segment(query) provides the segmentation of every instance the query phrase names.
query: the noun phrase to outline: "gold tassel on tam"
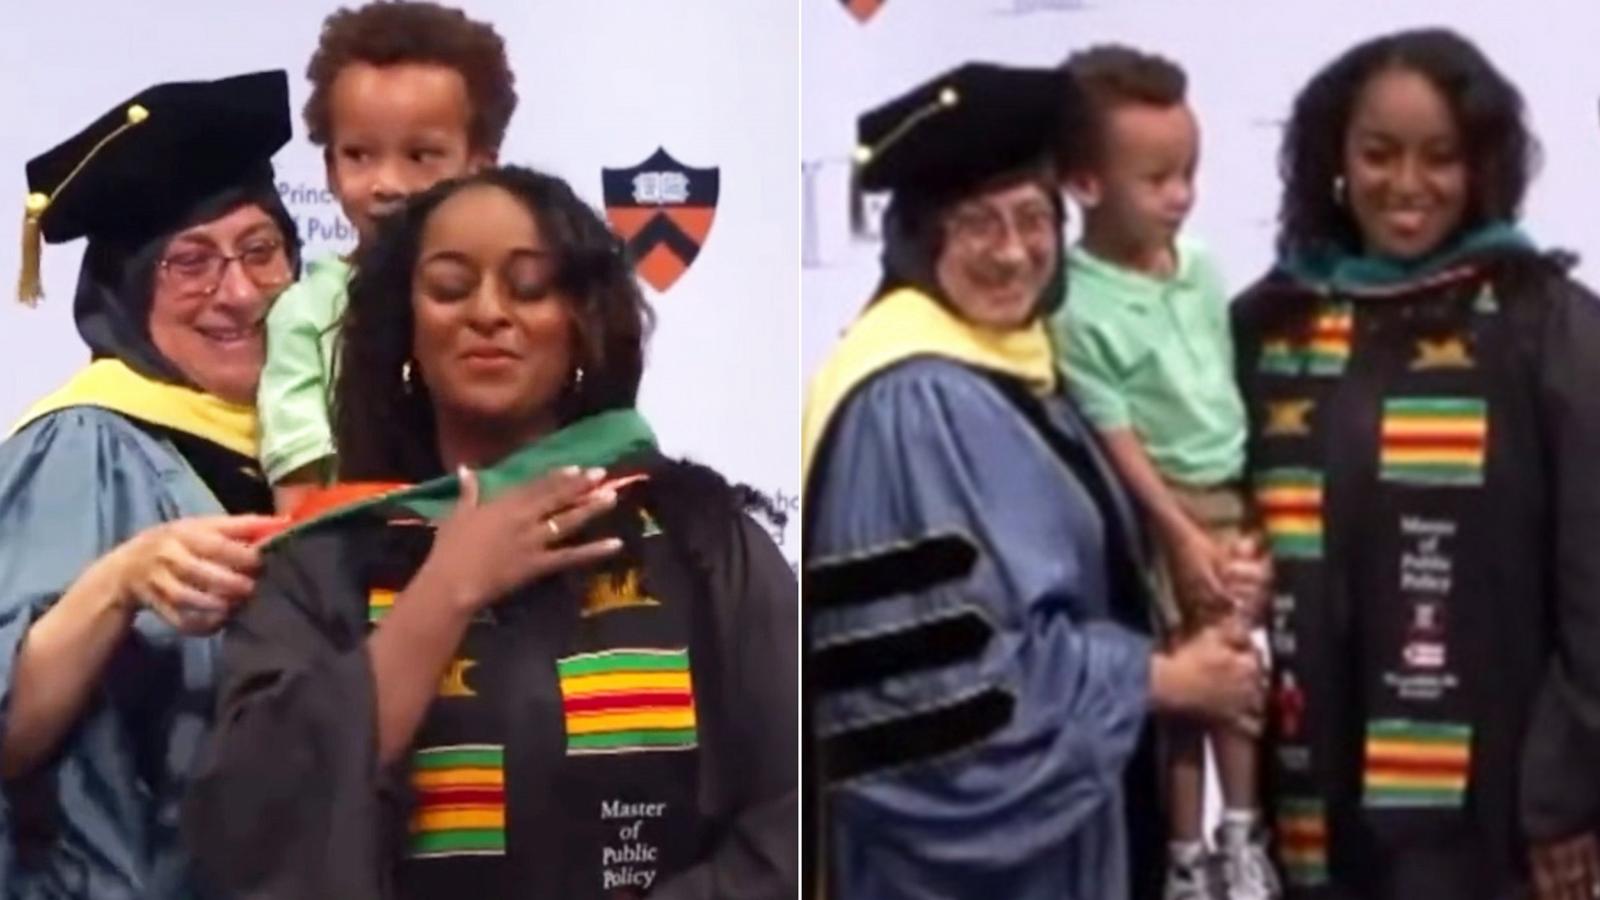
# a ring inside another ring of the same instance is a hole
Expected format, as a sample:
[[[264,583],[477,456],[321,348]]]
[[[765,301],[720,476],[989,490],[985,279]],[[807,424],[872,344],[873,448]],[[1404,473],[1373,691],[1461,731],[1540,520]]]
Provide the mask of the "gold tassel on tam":
[[[853,151],[849,188],[849,214],[852,233],[860,238],[867,235],[865,200],[865,192],[862,187],[865,169],[886,150],[914,129],[918,124],[944,110],[955,107],[960,101],[959,93],[954,87],[946,86],[938,94],[935,99],[913,112],[872,146],[861,144]]]
[[[42,286],[40,280],[40,268],[42,248],[41,218],[50,201],[45,194],[33,193],[27,196],[22,231],[18,299],[27,306],[34,307],[42,296]]]
[[[133,104],[127,108],[124,123],[96,143],[69,173],[47,194],[35,192],[29,194],[26,200],[22,237],[18,297],[21,302],[33,308],[43,296],[40,270],[42,250],[42,220],[51,203],[104,147],[129,129],[147,120],[151,114],[143,105]]]

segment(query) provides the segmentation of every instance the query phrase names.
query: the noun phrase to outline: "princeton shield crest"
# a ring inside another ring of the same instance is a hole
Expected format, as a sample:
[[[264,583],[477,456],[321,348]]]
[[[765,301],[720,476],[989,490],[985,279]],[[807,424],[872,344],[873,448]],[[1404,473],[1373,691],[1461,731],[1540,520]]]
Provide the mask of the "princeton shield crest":
[[[638,275],[658,291],[666,292],[697,258],[712,225],[719,192],[719,169],[694,169],[675,160],[661,147],[650,158],[630,169],[602,169],[604,201],[611,225],[624,238]]]
[[[865,23],[880,10],[887,0],[839,0],[847,11],[860,22]]]

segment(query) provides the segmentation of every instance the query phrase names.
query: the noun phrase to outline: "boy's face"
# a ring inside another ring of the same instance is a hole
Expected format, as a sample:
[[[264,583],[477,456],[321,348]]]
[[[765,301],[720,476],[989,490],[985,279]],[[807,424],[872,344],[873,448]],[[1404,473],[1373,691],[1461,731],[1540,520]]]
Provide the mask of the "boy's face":
[[[1098,170],[1068,177],[1068,190],[1084,209],[1090,225],[1102,224],[1128,242],[1142,248],[1169,247],[1192,208],[1195,196],[1193,180],[1199,153],[1199,129],[1192,111],[1183,103],[1165,107],[1132,103],[1115,106],[1108,115],[1103,160]]]
[[[493,163],[492,154],[472,148],[469,136],[471,109],[465,80],[458,71],[443,65],[412,63],[378,66],[359,62],[344,66],[331,85],[329,99],[331,135],[325,157],[330,186],[364,241],[372,237],[376,220],[401,205],[406,197],[425,190],[442,180],[461,176]]]

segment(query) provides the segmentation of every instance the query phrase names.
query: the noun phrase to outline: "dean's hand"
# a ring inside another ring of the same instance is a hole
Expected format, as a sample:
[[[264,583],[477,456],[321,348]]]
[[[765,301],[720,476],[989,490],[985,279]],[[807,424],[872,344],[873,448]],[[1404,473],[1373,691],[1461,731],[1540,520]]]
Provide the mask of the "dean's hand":
[[[183,634],[200,636],[214,633],[253,592],[261,558],[255,544],[260,534],[283,524],[278,519],[264,516],[226,516],[220,517],[180,519],[147,529],[118,548],[123,596],[154,611]]]
[[[1171,650],[1154,655],[1151,669],[1152,695],[1158,709],[1229,725],[1251,735],[1260,733],[1266,690],[1266,678],[1260,657],[1243,628],[1235,620],[1225,620],[1204,628]]]

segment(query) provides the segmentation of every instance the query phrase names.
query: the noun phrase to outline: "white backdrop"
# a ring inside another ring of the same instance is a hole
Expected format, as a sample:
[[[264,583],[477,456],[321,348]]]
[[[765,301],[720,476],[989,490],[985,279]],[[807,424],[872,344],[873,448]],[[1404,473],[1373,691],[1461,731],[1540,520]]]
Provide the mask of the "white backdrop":
[[[854,0],[856,9],[878,8],[862,23],[838,0],[802,0],[802,47],[803,303],[802,369],[809,377],[877,280],[876,245],[850,239],[846,204],[847,164],[856,114],[968,58],[1031,65],[1056,65],[1073,50],[1104,41],[1123,42],[1169,56],[1186,68],[1202,131],[1203,148],[1191,231],[1215,249],[1235,290],[1260,274],[1268,264],[1279,188],[1275,164],[1280,129],[1294,95],[1316,69],[1359,40],[1404,27],[1446,24],[1474,40],[1523,91],[1546,159],[1526,206],[1526,223],[1537,242],[1574,249],[1586,258],[1580,273],[1593,285],[1600,277],[1600,232],[1593,213],[1600,194],[1600,132],[1597,119],[1600,58],[1592,43],[1600,31],[1600,4],[1589,0],[1035,0]]]
[[[644,287],[659,316],[640,402],[669,452],[699,459],[774,496],[795,513],[798,476],[798,354],[798,194],[793,190],[798,74],[795,6],[788,0],[455,0],[470,15],[493,23],[507,41],[521,99],[501,159],[542,168],[564,177],[597,208],[603,208],[601,169],[631,169],[661,148],[686,167],[718,170],[720,187],[712,225],[693,264],[664,292]],[[276,0],[272,2],[55,0],[6,3],[5,38],[0,45],[0,198],[14,198],[15,219],[0,206],[0,222],[21,222],[25,162],[143,87],[161,81],[212,78],[275,67],[290,71],[296,138],[276,159],[281,190],[299,221],[309,257],[349,246],[354,238],[325,187],[320,154],[306,141],[299,113],[309,90],[303,74],[325,14],[344,4],[333,0]],[[43,271],[47,300],[35,311],[0,299],[0,429],[9,425],[34,399],[61,383],[87,359],[69,315],[82,244],[46,248]],[[17,267],[17,231],[0,240],[0,273],[9,295]],[[798,558],[797,515],[780,539],[790,559]]]

